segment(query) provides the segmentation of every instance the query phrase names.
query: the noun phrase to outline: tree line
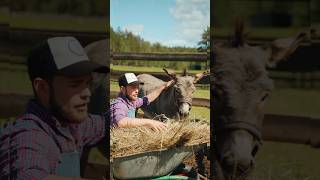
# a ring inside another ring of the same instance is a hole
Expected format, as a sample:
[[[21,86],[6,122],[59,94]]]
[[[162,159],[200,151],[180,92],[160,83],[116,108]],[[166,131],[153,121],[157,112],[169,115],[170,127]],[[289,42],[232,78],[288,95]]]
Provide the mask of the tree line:
[[[132,33],[126,30],[122,30],[118,27],[115,31],[111,26],[110,31],[110,46],[112,52],[139,52],[146,53],[151,52],[174,53],[183,53],[202,52],[206,51],[205,47],[208,43],[203,39],[198,43],[199,48],[185,47],[177,46],[173,47],[169,47],[161,44],[159,42],[153,43],[145,40],[139,36]],[[164,67],[164,66],[179,70],[185,68],[190,69],[194,69],[199,70],[206,69],[207,63],[201,62],[192,62],[160,61],[134,61],[125,60],[121,61],[117,61],[111,62],[115,65],[138,66]],[[210,30],[206,29],[202,38],[206,38],[209,31]]]
[[[175,52],[197,52],[197,48],[183,47],[178,46],[174,47],[168,47],[163,45],[158,42],[154,43],[144,40],[144,39],[137,35],[135,35],[131,32],[126,30],[122,30],[118,27],[116,31],[111,27],[110,30],[110,35],[111,43],[110,41],[111,48],[113,52],[168,52],[166,53]]]

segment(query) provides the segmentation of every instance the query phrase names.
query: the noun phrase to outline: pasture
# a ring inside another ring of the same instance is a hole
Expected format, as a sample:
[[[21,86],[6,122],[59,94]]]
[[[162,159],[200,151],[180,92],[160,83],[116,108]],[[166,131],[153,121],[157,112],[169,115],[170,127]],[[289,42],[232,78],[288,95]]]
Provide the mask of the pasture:
[[[320,160],[320,150],[312,147],[299,144],[294,144],[275,142],[269,142],[265,141],[260,151],[257,155],[257,167],[253,173],[251,179],[268,180],[317,180],[320,176],[318,163]],[[315,117],[320,118],[320,113],[319,109],[320,105],[320,94],[319,89],[301,89],[279,88],[276,87],[266,105],[266,113],[295,115]],[[304,132],[296,132],[300,134]]]

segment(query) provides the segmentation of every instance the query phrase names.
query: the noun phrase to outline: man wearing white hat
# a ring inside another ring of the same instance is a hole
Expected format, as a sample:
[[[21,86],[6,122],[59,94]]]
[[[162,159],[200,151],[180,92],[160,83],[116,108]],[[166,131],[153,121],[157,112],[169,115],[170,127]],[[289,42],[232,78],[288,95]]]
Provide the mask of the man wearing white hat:
[[[148,127],[155,131],[162,131],[166,129],[166,124],[159,121],[149,119],[141,118],[136,118],[135,116],[136,108],[143,106],[147,106],[151,102],[155,100],[161,93],[165,89],[170,86],[173,82],[172,80],[168,82],[148,95],[141,98],[138,97],[139,89],[139,85],[140,83],[134,73],[126,73],[119,78],[120,92],[118,98],[114,100],[111,104],[110,109],[110,127],[134,127],[143,126]]]

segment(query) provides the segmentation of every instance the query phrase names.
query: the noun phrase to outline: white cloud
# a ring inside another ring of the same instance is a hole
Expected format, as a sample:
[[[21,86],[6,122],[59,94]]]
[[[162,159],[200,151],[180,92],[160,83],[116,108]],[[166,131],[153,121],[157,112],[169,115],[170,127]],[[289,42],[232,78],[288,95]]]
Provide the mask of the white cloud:
[[[141,35],[141,34],[144,30],[144,25],[140,24],[128,24],[128,25],[123,28],[123,29],[133,33],[133,34],[137,35]]]
[[[170,47],[181,46],[187,46],[188,44],[188,42],[186,40],[182,39],[170,39],[154,38],[148,38],[148,41],[152,43],[156,43],[157,42],[161,44],[162,45]]]
[[[159,42],[162,44],[166,46],[172,47],[177,46],[186,46],[188,42],[186,40],[182,39],[170,39],[170,40]]]
[[[192,44],[196,45],[198,41],[202,40],[201,39],[201,35],[204,30],[210,23],[210,0],[176,0],[176,3],[174,7],[170,8],[170,12],[173,17],[175,20],[177,25],[174,29],[178,37],[185,40],[188,44]]]

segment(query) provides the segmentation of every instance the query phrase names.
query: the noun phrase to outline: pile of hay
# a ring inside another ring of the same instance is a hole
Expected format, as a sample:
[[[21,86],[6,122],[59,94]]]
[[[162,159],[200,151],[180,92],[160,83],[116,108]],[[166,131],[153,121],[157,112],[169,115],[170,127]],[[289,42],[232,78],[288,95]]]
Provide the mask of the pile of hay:
[[[135,128],[116,128],[110,130],[110,140],[111,158],[131,155],[150,151],[167,149],[175,147],[184,146],[189,146],[198,144],[209,143],[210,141],[210,125],[206,122],[193,122],[189,121],[179,122],[168,121],[167,123],[168,129],[162,132],[155,132],[148,128],[143,127]]]

